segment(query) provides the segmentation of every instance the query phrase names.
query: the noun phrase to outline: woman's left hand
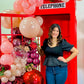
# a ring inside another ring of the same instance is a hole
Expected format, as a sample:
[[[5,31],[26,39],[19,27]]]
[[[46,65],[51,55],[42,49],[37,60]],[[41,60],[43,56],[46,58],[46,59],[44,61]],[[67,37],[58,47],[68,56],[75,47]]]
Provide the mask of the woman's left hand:
[[[60,56],[57,58],[59,61],[62,61],[66,63],[67,63],[67,61],[64,57]]]

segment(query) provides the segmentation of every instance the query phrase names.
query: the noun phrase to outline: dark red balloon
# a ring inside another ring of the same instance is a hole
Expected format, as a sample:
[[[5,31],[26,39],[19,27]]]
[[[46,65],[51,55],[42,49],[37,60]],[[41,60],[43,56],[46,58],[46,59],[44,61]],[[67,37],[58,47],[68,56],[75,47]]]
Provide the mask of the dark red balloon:
[[[29,71],[31,72],[27,72],[23,75],[23,79],[25,83],[26,84],[44,84],[43,76],[42,75],[39,71],[34,69],[35,70]]]

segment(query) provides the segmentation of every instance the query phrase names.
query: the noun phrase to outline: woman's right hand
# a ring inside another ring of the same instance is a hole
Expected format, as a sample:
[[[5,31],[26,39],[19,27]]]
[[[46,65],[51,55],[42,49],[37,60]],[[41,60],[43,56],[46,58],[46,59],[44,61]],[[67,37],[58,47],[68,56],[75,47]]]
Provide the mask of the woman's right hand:
[[[44,52],[38,45],[37,49],[39,54],[42,56],[44,55]]]

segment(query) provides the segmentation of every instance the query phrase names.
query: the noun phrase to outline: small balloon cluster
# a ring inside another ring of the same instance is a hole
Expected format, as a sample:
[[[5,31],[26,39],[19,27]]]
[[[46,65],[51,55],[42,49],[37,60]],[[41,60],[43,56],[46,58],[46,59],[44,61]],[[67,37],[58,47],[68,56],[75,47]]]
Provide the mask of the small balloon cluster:
[[[39,57],[38,50],[37,52],[37,47],[39,44],[38,45],[38,40],[37,40],[34,38],[28,38],[24,37],[20,32],[19,28],[17,27],[15,28],[13,28],[13,37],[7,38],[7,36],[2,36],[1,39],[1,49],[0,47],[2,54],[2,56],[0,58],[0,65],[1,63],[0,68],[0,75],[1,83],[4,84],[2,83],[6,84],[5,83],[9,84],[10,82],[10,84],[14,83],[17,77],[19,77],[23,76],[25,72],[28,72],[34,70],[32,69],[36,69],[40,62]],[[20,34],[19,36],[15,34]],[[23,40],[22,38],[23,37]]]
[[[18,27],[19,27],[19,29],[21,33],[19,34],[21,34],[25,37],[29,38],[38,37],[42,36],[43,32],[42,28],[41,27],[42,23],[43,25],[43,20],[41,16],[36,16],[35,18],[33,17],[22,18],[24,19],[22,20],[18,17],[14,17],[12,18],[12,22],[13,28]],[[1,25],[5,28],[10,29],[11,27],[11,17],[1,17]],[[13,13],[16,14],[17,12],[13,10],[6,10],[2,12],[4,13],[8,13],[9,14]]]
[[[29,14],[33,14],[35,11],[36,7],[38,7],[42,5],[43,4],[43,0],[16,0],[14,4],[14,8],[17,12]]]
[[[21,22],[19,26],[20,31],[23,36],[29,38],[38,37],[42,36],[43,32],[42,28],[41,27],[42,23],[43,25],[43,21],[42,17],[38,16],[37,15],[34,19],[34,17],[30,17],[24,18]]]

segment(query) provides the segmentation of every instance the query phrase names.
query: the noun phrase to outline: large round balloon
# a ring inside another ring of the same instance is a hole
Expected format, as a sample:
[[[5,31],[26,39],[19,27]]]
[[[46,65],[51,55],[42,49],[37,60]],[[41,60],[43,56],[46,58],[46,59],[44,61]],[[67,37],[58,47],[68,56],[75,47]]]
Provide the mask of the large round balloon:
[[[19,27],[20,29],[21,34],[25,37],[30,38],[36,37],[38,35],[40,28],[40,26],[38,22],[35,18],[31,17],[26,17],[28,18],[24,18],[21,22]]]
[[[41,16],[37,16],[36,19],[39,23],[41,26],[43,23],[43,18]]]
[[[11,42],[7,41],[1,44],[1,49],[2,53],[11,53],[13,50],[13,46]]]
[[[11,17],[1,17],[1,23],[4,28],[9,28],[7,29],[11,28]],[[20,22],[21,21],[19,17],[13,17],[12,20],[13,24],[12,22],[13,26],[12,24],[13,27],[18,27]],[[1,13],[13,14],[17,14],[17,12],[13,10],[6,10]]]
[[[29,72],[27,72],[23,75],[23,79],[25,83],[26,84],[45,84],[43,83],[44,81],[42,75],[38,70],[33,70]]]
[[[5,54],[3,55],[2,55],[0,59],[0,63],[4,65],[11,65],[14,61],[13,57],[9,54]]]
[[[37,36],[37,37],[41,37],[43,35],[43,31],[41,27],[40,30]]]

